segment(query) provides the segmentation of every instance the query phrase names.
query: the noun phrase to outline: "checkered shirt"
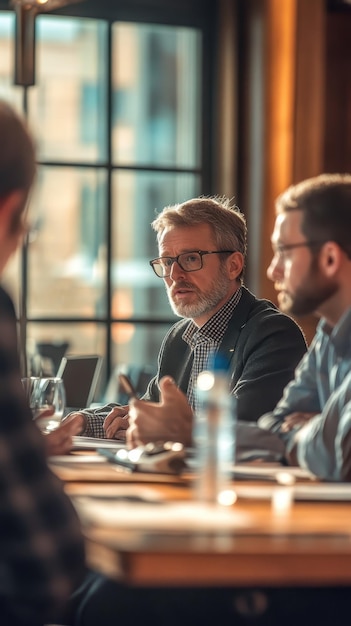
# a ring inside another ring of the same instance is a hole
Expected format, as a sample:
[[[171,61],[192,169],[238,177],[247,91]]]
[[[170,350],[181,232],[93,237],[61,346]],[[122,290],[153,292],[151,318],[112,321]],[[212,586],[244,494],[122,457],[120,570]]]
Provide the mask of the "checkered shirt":
[[[228,301],[221,308],[218,312],[214,315],[199,329],[194,322],[190,323],[184,332],[182,338],[190,347],[193,352],[193,362],[187,392],[187,397],[190,405],[196,412],[196,395],[195,393],[197,378],[201,371],[208,367],[209,357],[216,353],[220,346],[229,322],[233,314],[233,312],[240,300],[242,292],[240,287]]]

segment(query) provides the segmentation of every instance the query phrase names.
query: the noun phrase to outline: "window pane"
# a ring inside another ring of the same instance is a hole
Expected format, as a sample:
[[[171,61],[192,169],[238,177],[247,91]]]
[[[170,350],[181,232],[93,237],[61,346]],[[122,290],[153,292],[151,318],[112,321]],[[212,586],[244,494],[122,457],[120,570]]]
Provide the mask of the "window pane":
[[[39,151],[39,158],[57,161],[61,160],[90,162],[105,160],[107,153],[106,128],[107,120],[106,103],[107,83],[106,64],[107,46],[107,24],[101,21],[53,16],[38,16],[37,21],[36,85],[30,89],[29,98],[30,121],[37,140]]]
[[[114,290],[113,294],[112,313],[113,317],[139,317],[146,316],[150,318],[161,317],[169,319],[173,317],[166,295],[163,281],[155,276],[148,260],[158,255],[156,236],[150,225],[156,215],[166,205],[183,201],[198,195],[200,182],[198,177],[190,174],[180,174],[115,172],[113,179],[113,232],[112,236],[113,256],[113,267],[112,276]]]
[[[155,234],[150,225],[156,214],[166,205],[185,200],[201,194],[201,130],[202,126],[201,101],[201,32],[192,28],[122,22],[113,24],[111,38],[108,21],[41,14],[36,19],[36,84],[27,90],[13,85],[14,65],[14,12],[0,13],[0,96],[11,102],[19,111],[28,110],[29,123],[37,144],[40,167],[36,187],[32,194],[30,216],[32,224],[28,247],[28,319],[45,318],[41,321],[29,321],[27,329],[28,350],[32,355],[40,344],[68,344],[68,354],[106,354],[107,338],[111,334],[111,363],[106,363],[98,399],[103,398],[107,372],[122,365],[138,369],[148,375],[156,370],[159,347],[174,317],[168,302],[163,282],[154,275],[148,261],[158,254]],[[21,288],[21,254],[20,250],[7,266],[4,278],[17,304]],[[111,227],[112,257],[108,258],[108,223]],[[164,167],[189,173],[146,171]],[[95,322],[70,322],[71,318],[96,318]],[[111,280],[111,302],[106,301],[109,276]],[[140,166],[145,171],[132,171]]]
[[[15,30],[15,17],[14,13],[6,13],[0,12],[0,98],[5,100],[12,104],[18,111],[20,114],[22,103],[22,88],[13,86],[14,78],[14,48],[13,41]]]
[[[200,59],[200,33],[194,29],[144,24],[117,23],[113,27],[113,138],[113,158],[115,163],[124,164],[194,167],[199,165],[201,151],[200,138],[201,117],[199,103],[201,91],[200,78],[201,74]]]
[[[161,324],[153,325],[149,324],[115,323],[112,327],[112,360],[114,365],[118,367],[125,365],[138,367],[152,374],[156,373],[157,369],[157,358],[162,341],[171,324]]]
[[[29,248],[29,299],[28,312],[30,316],[66,316],[78,315],[87,317],[104,315],[107,311],[104,299],[106,277],[106,173],[99,170],[76,168],[41,167],[37,192],[32,202],[35,211],[32,215],[32,223]]]
[[[10,75],[13,75],[13,48],[14,26],[14,14],[0,12],[0,52],[1,50],[0,59],[0,75],[1,79]]]

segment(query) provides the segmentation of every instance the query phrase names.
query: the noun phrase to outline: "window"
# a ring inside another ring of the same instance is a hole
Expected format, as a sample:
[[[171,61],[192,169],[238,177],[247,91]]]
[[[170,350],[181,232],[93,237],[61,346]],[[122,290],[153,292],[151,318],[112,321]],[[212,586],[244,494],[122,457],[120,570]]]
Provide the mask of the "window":
[[[203,129],[211,127],[202,110],[205,69],[203,65],[204,28],[199,24],[177,23],[175,17],[168,24],[137,20],[134,13],[127,20],[128,5],[121,20],[114,16],[40,15],[36,18],[36,84],[26,90],[28,122],[37,141],[39,167],[38,178],[31,200],[32,227],[25,250],[16,257],[6,271],[7,284],[19,308],[22,304],[28,354],[41,342],[67,342],[69,354],[97,353],[105,357],[105,385],[115,366],[123,364],[156,369],[156,360],[161,341],[167,329],[175,320],[168,303],[162,281],[157,280],[147,262],[157,254],[156,240],[150,225],[156,214],[167,204],[183,201],[201,193],[207,193],[210,165],[203,157]],[[0,96],[12,102],[21,110],[25,88],[13,86],[13,59],[14,13],[0,10]],[[23,295],[19,302],[20,285]]]

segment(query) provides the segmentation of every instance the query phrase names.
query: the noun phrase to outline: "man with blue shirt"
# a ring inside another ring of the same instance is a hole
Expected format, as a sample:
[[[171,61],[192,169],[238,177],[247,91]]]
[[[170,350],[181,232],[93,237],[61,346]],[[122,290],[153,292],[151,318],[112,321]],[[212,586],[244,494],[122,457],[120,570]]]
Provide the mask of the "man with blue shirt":
[[[276,204],[277,214],[272,240],[274,255],[268,270],[268,276],[274,281],[278,296],[280,309],[295,315],[303,315],[313,312],[320,318],[315,337],[306,356],[302,360],[296,372],[294,380],[286,387],[283,397],[273,412],[260,418],[259,425],[279,434],[286,442],[287,457],[292,464],[298,464],[327,480],[351,480],[351,175],[320,175],[291,187],[279,197]]]

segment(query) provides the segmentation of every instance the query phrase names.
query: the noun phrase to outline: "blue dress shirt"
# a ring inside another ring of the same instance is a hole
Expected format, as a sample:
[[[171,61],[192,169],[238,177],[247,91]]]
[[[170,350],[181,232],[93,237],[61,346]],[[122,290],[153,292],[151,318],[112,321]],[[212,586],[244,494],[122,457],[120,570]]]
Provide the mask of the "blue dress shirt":
[[[281,437],[285,439],[288,450],[292,448],[297,440],[297,459],[300,466],[309,470],[321,478],[334,481],[351,480],[351,308],[345,312],[335,327],[331,328],[324,319],[319,322],[314,339],[307,353],[301,361],[295,372],[295,379],[287,385],[282,398],[274,411],[261,417],[258,422],[259,426],[278,433],[285,416],[295,412],[317,414],[304,425],[296,428],[286,434],[281,433]]]

